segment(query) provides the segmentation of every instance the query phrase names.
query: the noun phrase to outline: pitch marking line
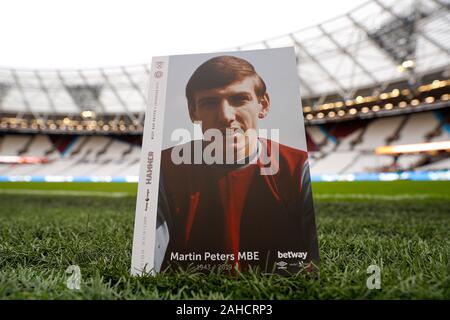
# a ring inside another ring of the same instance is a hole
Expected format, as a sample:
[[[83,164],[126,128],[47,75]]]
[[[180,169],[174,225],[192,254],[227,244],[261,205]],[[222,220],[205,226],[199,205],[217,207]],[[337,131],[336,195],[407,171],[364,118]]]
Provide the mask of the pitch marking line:
[[[314,199],[327,200],[337,200],[341,199],[343,200],[347,199],[370,200],[389,200],[394,201],[398,200],[427,199],[450,199],[450,196],[439,194],[401,194],[391,195],[369,194],[358,194],[335,193],[331,194],[313,194]]]
[[[0,194],[28,195],[41,195],[64,196],[91,196],[104,197],[117,198],[135,196],[131,193],[121,192],[115,192],[93,191],[88,191],[66,190],[45,190],[23,189],[0,189]]]
[[[401,200],[445,199],[450,199],[450,196],[439,194],[403,194],[391,195],[369,194],[357,194],[335,193],[330,194],[314,194],[314,199],[321,200],[353,200],[351,199],[360,200],[387,200],[392,201]],[[69,196],[86,196],[107,197],[111,198],[132,197],[137,195],[132,193],[122,192],[88,191],[72,190],[47,190],[25,189],[0,189],[0,194],[25,195],[36,195]]]

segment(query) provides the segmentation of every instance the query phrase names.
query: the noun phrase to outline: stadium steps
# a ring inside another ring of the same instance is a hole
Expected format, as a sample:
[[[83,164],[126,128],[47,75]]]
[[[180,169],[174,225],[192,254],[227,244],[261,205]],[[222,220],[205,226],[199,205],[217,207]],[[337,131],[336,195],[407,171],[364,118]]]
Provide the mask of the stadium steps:
[[[403,128],[406,124],[410,115],[405,115],[407,116],[403,116],[401,121],[399,125],[391,136],[387,137],[386,141],[385,139],[385,144],[388,145],[392,144],[393,142],[398,140],[400,137],[400,133]]]
[[[366,127],[364,131],[361,136],[361,141],[354,146],[353,150],[360,151],[372,151],[379,146],[386,145],[386,141],[389,136],[393,135],[398,127],[401,123],[403,117],[390,117],[384,118],[376,119],[370,122]]]
[[[31,145],[36,137],[38,136],[36,135],[31,135],[30,137],[29,135],[26,143],[20,150],[19,149],[17,155],[20,156],[22,156],[27,153],[28,150]]]
[[[113,144],[114,141],[111,137],[108,142],[105,144],[103,148],[99,150],[96,154],[96,160],[97,160],[103,155],[107,153],[109,147]]]
[[[75,156],[80,153],[88,142],[90,137],[88,136],[84,136],[80,139],[81,141],[82,142],[77,141],[78,143],[78,144],[68,156]]]
[[[358,135],[355,139],[350,142],[350,150],[354,150],[357,145],[362,143],[364,135],[365,135],[368,127],[368,126],[370,123],[368,124],[362,128]]]
[[[2,141],[2,145],[0,147],[0,155],[8,155],[17,156],[20,150],[22,150],[28,142],[30,138],[30,136],[23,135],[19,134],[20,135],[6,135]]]
[[[446,157],[438,159],[437,161],[434,161],[425,165],[415,168],[415,170],[422,171],[422,170],[426,171],[427,170],[444,170],[450,168],[450,156],[449,158],[448,155]]]
[[[340,172],[352,162],[358,153],[359,152],[353,151],[343,151],[331,153],[324,157],[315,161],[313,165],[311,166],[311,170],[313,174],[335,174]]]
[[[124,151],[123,152],[121,155],[121,159],[123,159],[128,155],[132,153],[134,147],[131,143],[128,148]]]
[[[423,155],[413,154],[406,154],[396,157],[395,165],[394,163],[396,169],[403,170],[412,170],[415,168],[423,161],[424,157]]]
[[[424,112],[422,113],[416,114],[413,116],[409,115],[398,132],[398,138],[390,144],[394,145],[400,145],[407,144],[418,143],[426,141],[426,137],[434,127],[439,124],[432,112]]]
[[[74,175],[71,169],[77,161],[79,161],[85,154],[84,150],[89,142],[91,137],[87,136],[83,136],[76,140],[73,149],[68,153],[64,159],[62,159],[53,165],[46,168],[48,170],[45,170],[46,174],[49,174],[49,170],[52,175]]]
[[[341,174],[349,172],[348,169],[352,167],[355,162],[360,158],[362,154],[358,153],[357,153],[351,162],[350,162],[343,168],[339,171],[339,174]]]
[[[370,152],[361,152],[356,159],[347,166],[345,170],[342,171],[342,173],[352,173],[377,172],[382,171],[386,168],[390,168],[394,162],[394,158],[392,156],[382,155],[376,155]]]

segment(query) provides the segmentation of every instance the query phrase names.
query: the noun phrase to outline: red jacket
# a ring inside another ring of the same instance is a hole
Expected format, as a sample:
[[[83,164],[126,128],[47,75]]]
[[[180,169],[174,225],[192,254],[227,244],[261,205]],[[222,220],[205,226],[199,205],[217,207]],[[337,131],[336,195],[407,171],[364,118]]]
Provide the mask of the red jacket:
[[[162,268],[168,266],[170,262],[185,266],[190,263],[221,264],[225,261],[170,261],[171,253],[195,253],[204,256],[205,252],[231,254],[235,257],[233,261],[227,261],[245,269],[251,265],[270,271],[275,263],[283,260],[293,265],[300,259],[278,259],[278,252],[299,251],[308,251],[306,261],[319,260],[315,222],[306,152],[267,140],[260,139],[262,150],[256,163],[243,165],[174,164],[171,159],[172,148],[163,151],[161,164],[164,196],[167,200],[166,212],[161,213],[168,225],[170,237]],[[278,170],[274,175],[261,175],[262,159],[263,154],[269,155],[272,163]],[[259,260],[247,260],[239,259],[239,252],[259,252]],[[274,146],[279,148],[278,160],[270,150]]]

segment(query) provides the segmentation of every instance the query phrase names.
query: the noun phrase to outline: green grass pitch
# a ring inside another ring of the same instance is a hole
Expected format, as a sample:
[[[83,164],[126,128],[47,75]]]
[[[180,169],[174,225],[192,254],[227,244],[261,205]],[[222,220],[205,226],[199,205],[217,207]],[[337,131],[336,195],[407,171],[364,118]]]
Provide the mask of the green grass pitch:
[[[321,259],[319,276],[301,274],[288,277],[276,276],[262,276],[256,273],[247,273],[235,276],[212,273],[208,275],[181,271],[143,277],[129,276],[137,184],[101,183],[0,183],[0,299],[421,299],[450,299],[449,253],[450,207],[450,182],[345,182],[313,184]],[[79,265],[82,277],[80,290],[67,289],[66,281],[69,276],[65,271],[69,265]],[[381,288],[369,290],[366,285],[367,269],[372,263],[381,267]]]

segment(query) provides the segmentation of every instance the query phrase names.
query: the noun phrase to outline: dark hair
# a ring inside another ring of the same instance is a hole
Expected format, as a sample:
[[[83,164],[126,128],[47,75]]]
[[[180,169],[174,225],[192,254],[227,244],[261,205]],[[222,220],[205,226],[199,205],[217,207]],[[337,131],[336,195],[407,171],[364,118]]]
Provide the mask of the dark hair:
[[[263,80],[257,73],[252,64],[243,59],[232,56],[224,56],[226,55],[212,58],[200,65],[191,76],[186,86],[186,95],[189,105],[194,106],[195,102],[195,98],[194,96],[197,91],[205,90],[227,86],[233,82],[241,80],[247,77],[254,77],[256,81],[255,88],[255,93],[258,98],[262,97],[266,92],[266,86]]]

